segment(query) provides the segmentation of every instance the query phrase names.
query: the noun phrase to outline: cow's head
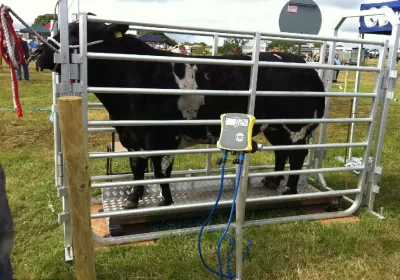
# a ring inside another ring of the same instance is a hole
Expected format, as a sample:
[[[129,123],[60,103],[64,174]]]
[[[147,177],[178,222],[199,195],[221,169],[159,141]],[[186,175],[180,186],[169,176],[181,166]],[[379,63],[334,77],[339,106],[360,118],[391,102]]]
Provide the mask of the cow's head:
[[[129,29],[129,25],[115,24],[108,24],[93,22],[87,22],[87,42],[89,43],[100,40],[104,42],[99,44],[106,45],[113,44],[117,43],[120,38],[125,35],[126,31]],[[50,47],[45,44],[41,44],[41,45],[32,51],[31,57],[38,65],[40,67],[44,69],[49,69],[60,73],[60,67],[54,63],[54,51]],[[74,22],[69,24],[69,45],[79,45],[79,22]],[[56,49],[60,49],[52,40],[48,40],[48,43],[55,47]],[[58,42],[60,42],[60,36],[58,31],[58,35],[52,37]],[[73,51],[70,47],[70,55]],[[89,51],[91,51],[89,46]],[[94,46],[90,48],[94,48]]]

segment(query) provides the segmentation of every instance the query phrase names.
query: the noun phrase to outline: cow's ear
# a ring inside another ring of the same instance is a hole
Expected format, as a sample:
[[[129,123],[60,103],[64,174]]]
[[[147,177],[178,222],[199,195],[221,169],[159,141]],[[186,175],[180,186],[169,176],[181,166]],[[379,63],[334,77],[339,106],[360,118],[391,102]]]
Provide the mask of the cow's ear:
[[[128,31],[129,27],[129,25],[119,24],[112,24],[108,26],[108,30],[107,34],[109,39],[112,35],[112,38],[116,38],[117,39],[122,37]]]

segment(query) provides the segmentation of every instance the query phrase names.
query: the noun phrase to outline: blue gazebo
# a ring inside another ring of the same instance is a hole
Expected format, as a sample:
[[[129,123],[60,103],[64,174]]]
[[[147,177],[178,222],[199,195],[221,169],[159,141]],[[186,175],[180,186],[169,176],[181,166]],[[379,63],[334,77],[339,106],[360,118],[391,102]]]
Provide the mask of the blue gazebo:
[[[145,42],[160,43],[164,43],[166,40],[155,35],[147,33],[137,37],[139,39]]]

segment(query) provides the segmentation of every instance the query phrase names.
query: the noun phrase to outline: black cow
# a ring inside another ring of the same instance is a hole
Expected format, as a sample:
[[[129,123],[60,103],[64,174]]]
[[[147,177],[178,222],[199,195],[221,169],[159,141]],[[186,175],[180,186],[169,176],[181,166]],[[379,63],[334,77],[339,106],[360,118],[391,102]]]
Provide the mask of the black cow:
[[[245,90],[249,89],[251,67],[152,62],[97,60],[88,61],[88,85],[98,87],[119,87],[173,89]],[[109,113],[110,119],[115,120],[174,120],[219,119],[221,114],[230,112],[247,113],[248,96],[213,96],[117,94],[95,94]],[[197,144],[215,144],[219,136],[221,126],[151,126],[147,127],[117,126],[116,129],[122,145],[131,151],[174,149],[183,148]],[[88,22],[87,29],[88,43],[99,40],[105,41],[88,47],[88,52],[131,54],[165,56],[178,56],[182,55],[151,48],[145,43],[131,35],[125,34],[129,25],[93,23]],[[280,119],[323,118],[325,97],[268,97],[262,96],[256,98],[255,115],[256,119]],[[257,89],[264,91],[303,91],[324,92],[324,86],[315,69],[299,69],[259,67]],[[262,132],[272,145],[305,144],[307,139],[318,124],[305,124],[255,125],[254,136]],[[275,151],[275,171],[282,171],[288,158],[291,170],[300,170],[309,151],[303,150]],[[165,178],[170,177],[175,156],[151,156],[155,178]],[[60,68],[53,64],[53,51],[44,44],[33,54],[40,67],[60,72]],[[260,54],[260,61],[276,61],[306,63],[303,59],[293,54],[264,52]],[[142,158],[130,158],[130,164],[135,180],[143,179],[147,161]],[[143,195],[144,186],[136,186],[124,204],[124,208],[137,208],[140,199]],[[161,184],[162,196],[159,206],[173,204],[169,184]],[[69,39],[71,45],[79,44],[79,34],[78,23],[71,23],[69,27]],[[289,177],[285,194],[296,194],[299,175],[294,175]],[[277,188],[283,176],[272,178],[268,177],[263,181],[266,187]],[[250,56],[243,55],[211,57],[218,59],[251,60]],[[59,35],[54,38],[59,42]]]

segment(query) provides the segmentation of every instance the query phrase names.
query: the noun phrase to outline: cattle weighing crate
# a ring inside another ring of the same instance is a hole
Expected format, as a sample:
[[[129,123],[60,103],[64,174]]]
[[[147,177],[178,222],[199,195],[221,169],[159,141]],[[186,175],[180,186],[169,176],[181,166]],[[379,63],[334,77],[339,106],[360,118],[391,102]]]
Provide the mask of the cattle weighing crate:
[[[126,225],[131,228],[130,233],[132,233],[132,228],[138,227],[143,232],[143,224],[148,224],[158,221],[178,220],[182,219],[207,216],[211,210],[211,206],[209,209],[195,210],[188,210],[177,213],[169,213],[167,208],[164,213],[150,214],[138,216],[132,216],[110,217],[106,218],[107,224],[111,236],[129,234],[123,229]],[[174,203],[173,205],[188,205],[196,203],[215,203],[219,190],[220,184],[220,180],[210,180],[208,181],[202,181],[170,183],[170,187]],[[337,207],[342,197],[321,198],[283,202],[273,202],[251,203],[246,203],[246,211],[271,209],[292,208],[311,206]],[[119,187],[115,188],[106,188],[102,189],[102,194],[103,212],[109,212],[124,210],[122,204],[131,191],[132,187]],[[274,190],[269,189],[263,186],[263,177],[255,177],[249,178],[248,189],[248,198],[258,198],[276,196],[281,195],[288,177],[286,175],[278,189]],[[153,207],[157,207],[161,188],[156,184],[145,185],[145,193],[143,199],[139,201],[138,209],[141,209]],[[224,179],[224,187],[220,201],[229,200],[233,198],[236,179]],[[299,180],[298,189],[298,193],[310,193],[321,192],[309,184],[306,175],[301,175]],[[218,205],[216,213],[222,213],[229,212],[231,205],[223,206]],[[166,208],[169,206],[162,206]]]

